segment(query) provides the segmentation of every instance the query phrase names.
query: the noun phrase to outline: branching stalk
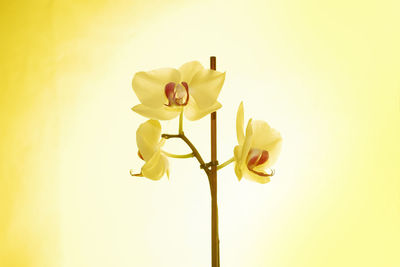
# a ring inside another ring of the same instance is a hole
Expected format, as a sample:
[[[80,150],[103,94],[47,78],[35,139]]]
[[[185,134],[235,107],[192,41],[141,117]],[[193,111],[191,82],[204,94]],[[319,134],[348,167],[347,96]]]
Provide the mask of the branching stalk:
[[[169,157],[174,158],[190,158],[194,157],[194,154],[192,153],[185,154],[181,155],[170,153],[166,151],[162,150],[162,153]]]
[[[185,135],[182,131],[182,134],[162,134],[162,138],[168,139],[173,138],[179,138],[183,140],[189,147],[192,151],[193,155],[198,161],[200,164],[200,166],[206,166],[206,165],[200,154],[196,148],[191,142]],[[209,178],[210,172],[208,168],[203,168]]]

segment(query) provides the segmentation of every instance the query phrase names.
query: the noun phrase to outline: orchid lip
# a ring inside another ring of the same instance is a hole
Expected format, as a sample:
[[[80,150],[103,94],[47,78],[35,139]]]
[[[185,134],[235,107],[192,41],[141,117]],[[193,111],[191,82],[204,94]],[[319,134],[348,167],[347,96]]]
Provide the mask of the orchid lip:
[[[130,170],[130,175],[133,176],[139,177],[143,177],[142,171],[141,173],[134,173],[134,171],[132,170]]]
[[[164,91],[168,101],[168,104],[164,104],[167,106],[183,106],[187,105],[189,98],[189,88],[187,83],[183,82],[179,83],[170,82],[165,85]]]
[[[252,172],[260,176],[267,177],[273,176],[275,173],[275,172],[272,168],[271,173],[261,172],[263,171],[257,171],[253,169],[248,169]]]
[[[252,172],[260,176],[265,176],[263,177],[269,176],[273,176],[274,173],[273,170],[271,174],[270,174],[260,171],[256,171],[254,168],[263,164],[267,162],[269,158],[269,152],[265,150],[251,148],[249,152],[247,158],[247,168]]]

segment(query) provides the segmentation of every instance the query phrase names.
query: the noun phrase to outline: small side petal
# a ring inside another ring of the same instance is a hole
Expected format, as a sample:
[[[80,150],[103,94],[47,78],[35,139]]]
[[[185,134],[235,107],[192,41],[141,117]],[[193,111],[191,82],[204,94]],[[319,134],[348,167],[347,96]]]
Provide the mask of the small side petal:
[[[216,102],[221,89],[224,83],[225,77],[225,73],[218,72],[213,70],[204,69],[197,72],[192,79],[189,85],[189,91],[190,95],[194,98],[199,107],[202,109],[206,108],[212,105]]]
[[[157,180],[161,179],[164,174],[168,171],[168,160],[158,151],[153,155],[149,161],[144,164],[142,168],[142,172],[143,176],[152,180]]]
[[[192,61],[182,65],[179,69],[179,70],[181,74],[181,81],[185,82],[189,84],[192,80],[193,77],[198,71],[203,70],[204,70],[204,67],[197,61]]]
[[[243,144],[244,140],[244,117],[243,102],[241,102],[238,109],[237,114],[236,121],[236,125],[237,139],[239,144]]]
[[[141,103],[149,107],[155,108],[159,108],[163,106],[166,102],[166,98],[164,90],[167,83],[172,82],[176,83],[180,82],[180,73],[178,70],[171,68],[164,68],[146,72],[140,72],[136,73],[132,81],[132,87],[135,93],[139,99]]]
[[[212,105],[204,109],[199,108],[199,107],[193,98],[190,98],[187,106],[185,107],[184,112],[185,117],[189,120],[193,121],[198,120],[222,107],[221,103],[217,102],[216,102]]]
[[[240,165],[243,165],[241,158],[242,150],[242,146],[235,146],[234,150],[235,168],[235,173],[239,181],[242,179],[243,175],[242,170],[242,166]]]
[[[236,163],[235,167],[234,171],[235,169],[235,174],[240,182],[243,176],[242,168]]]
[[[161,127],[160,123],[156,120],[149,120],[140,125],[136,132],[136,140],[139,151],[145,161],[148,161],[158,149],[158,145],[160,141],[161,135]]]
[[[157,108],[157,109],[146,106],[142,104],[140,104],[133,107],[132,110],[137,113],[143,116],[151,119],[162,120],[170,120],[178,116],[180,112],[178,109],[171,108],[166,106],[162,106],[161,108]]]

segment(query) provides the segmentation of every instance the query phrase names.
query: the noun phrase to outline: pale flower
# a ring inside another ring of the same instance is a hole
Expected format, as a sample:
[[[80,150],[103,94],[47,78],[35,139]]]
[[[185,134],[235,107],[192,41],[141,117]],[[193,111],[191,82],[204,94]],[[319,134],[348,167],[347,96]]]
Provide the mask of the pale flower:
[[[140,125],[136,133],[136,138],[138,149],[138,154],[141,159],[145,161],[145,163],[141,169],[141,174],[131,174],[137,176],[143,176],[152,180],[159,180],[166,173],[169,178],[169,165],[168,160],[161,150],[161,147],[164,143],[165,139],[161,139],[161,126],[159,121],[155,120],[149,120]]]
[[[270,168],[276,161],[280,152],[282,140],[280,133],[270,127],[266,122],[257,120],[249,120],[247,126],[245,135],[244,132],[244,118],[243,103],[241,103],[238,110],[237,115],[236,125],[238,145],[234,148],[235,173],[239,180],[244,176],[245,178],[260,183],[268,183],[274,172],[269,173],[265,172],[265,169]]]
[[[162,120],[169,120],[174,118],[179,115],[182,109],[186,118],[190,120],[197,120],[217,110],[222,106],[217,100],[219,94],[225,79],[225,74],[214,70],[206,69],[197,61],[193,61],[182,65],[179,69],[167,68],[158,69],[146,72],[140,72],[136,73],[133,79],[132,84],[133,89],[141,103],[133,107],[132,110],[143,116],[153,119]]]

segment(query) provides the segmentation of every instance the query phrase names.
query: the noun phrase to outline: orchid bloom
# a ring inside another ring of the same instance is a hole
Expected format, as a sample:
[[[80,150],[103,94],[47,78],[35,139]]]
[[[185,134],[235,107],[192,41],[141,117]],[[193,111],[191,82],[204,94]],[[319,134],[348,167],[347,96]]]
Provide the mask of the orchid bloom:
[[[234,148],[235,173],[240,182],[243,176],[248,179],[260,183],[268,183],[274,172],[268,173],[264,172],[266,168],[270,168],[276,161],[280,152],[282,140],[280,133],[263,121],[249,119],[247,126],[245,135],[244,133],[244,118],[243,103],[241,103],[237,113],[236,125],[238,145]]]
[[[193,61],[182,65],[179,69],[167,68],[158,69],[146,72],[140,72],[136,73],[133,79],[132,84],[133,89],[141,103],[133,107],[132,110],[143,116],[151,119],[164,120],[169,120],[175,118],[183,111],[186,118],[190,120],[197,120],[217,110],[222,106],[217,100],[219,94],[225,79],[225,74],[214,70],[206,69],[197,61]]]
[[[140,125],[136,133],[136,138],[138,149],[138,154],[141,159],[145,161],[145,163],[141,169],[141,174],[131,174],[137,176],[143,176],[152,180],[159,180],[166,173],[169,178],[169,165],[168,160],[161,150],[161,147],[164,143],[165,139],[161,139],[161,126],[159,121],[155,120],[149,120]]]

